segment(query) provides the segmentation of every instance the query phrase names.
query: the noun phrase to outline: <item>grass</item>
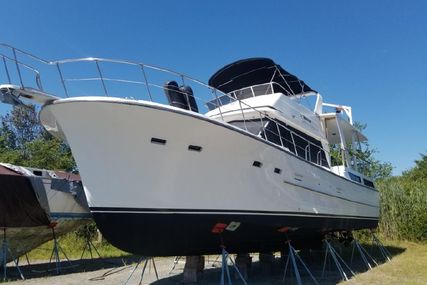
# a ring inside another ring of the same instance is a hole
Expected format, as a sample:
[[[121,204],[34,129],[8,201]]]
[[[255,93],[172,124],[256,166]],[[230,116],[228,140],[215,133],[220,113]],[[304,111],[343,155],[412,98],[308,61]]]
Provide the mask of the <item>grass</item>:
[[[85,240],[81,237],[77,236],[75,232],[64,235],[58,238],[58,243],[59,245],[67,255],[71,259],[80,259],[81,256],[85,247]],[[104,240],[101,242],[92,241],[93,245],[95,246],[102,258],[118,257],[129,256],[130,254],[126,252],[120,250],[116,248]],[[50,241],[29,252],[28,256],[30,260],[48,260],[50,257],[52,252],[54,241]],[[91,258],[87,248],[86,249],[83,258]],[[98,255],[92,247],[92,253],[95,259]],[[62,253],[60,253],[60,258],[64,257]]]
[[[373,270],[358,274],[348,282],[343,282],[339,284],[422,284],[427,284],[427,243],[417,243],[401,241],[387,241],[384,243],[387,247],[402,248],[404,251],[394,256],[391,261],[376,267]]]

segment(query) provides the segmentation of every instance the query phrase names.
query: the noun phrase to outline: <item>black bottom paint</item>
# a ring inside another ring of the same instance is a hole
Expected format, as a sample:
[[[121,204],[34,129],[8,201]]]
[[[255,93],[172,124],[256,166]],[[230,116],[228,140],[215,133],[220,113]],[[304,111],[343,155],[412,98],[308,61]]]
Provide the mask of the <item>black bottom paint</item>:
[[[265,252],[280,250],[285,246],[286,240],[291,240],[295,248],[314,248],[320,245],[325,233],[333,231],[367,228],[376,228],[378,219],[369,219],[318,217],[310,217],[275,215],[238,214],[195,213],[185,214],[181,213],[99,212],[95,210],[92,214],[100,230],[106,239],[115,246],[125,251],[146,256],[181,256],[220,253],[222,242],[226,247],[228,252],[232,253]],[[233,221],[241,224],[234,232],[225,230],[222,234],[215,234],[211,231],[217,223],[228,224]],[[285,227],[291,228],[286,233],[278,231]]]

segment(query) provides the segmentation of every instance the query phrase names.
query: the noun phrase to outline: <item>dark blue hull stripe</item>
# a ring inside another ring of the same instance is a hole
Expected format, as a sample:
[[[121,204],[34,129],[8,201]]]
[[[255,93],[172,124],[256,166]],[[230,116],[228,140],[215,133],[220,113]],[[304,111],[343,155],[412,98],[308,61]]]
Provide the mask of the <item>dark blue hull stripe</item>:
[[[140,213],[163,214],[218,214],[222,215],[233,214],[256,215],[289,216],[314,217],[330,217],[334,218],[359,219],[378,220],[378,217],[347,215],[325,214],[320,214],[303,212],[277,211],[242,210],[214,209],[178,209],[156,208],[138,208],[116,207],[90,207],[91,212],[95,212],[100,213],[104,212],[107,213]]]

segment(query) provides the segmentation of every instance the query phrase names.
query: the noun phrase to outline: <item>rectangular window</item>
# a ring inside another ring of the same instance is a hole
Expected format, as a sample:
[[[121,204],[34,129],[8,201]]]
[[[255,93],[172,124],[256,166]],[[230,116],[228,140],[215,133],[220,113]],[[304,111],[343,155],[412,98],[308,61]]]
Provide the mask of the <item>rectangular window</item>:
[[[366,179],[363,179],[364,183],[364,185],[369,186],[367,187],[375,188],[374,185],[375,184],[371,181]]]
[[[351,180],[361,183],[361,178],[358,176],[350,172],[348,172],[351,179]]]

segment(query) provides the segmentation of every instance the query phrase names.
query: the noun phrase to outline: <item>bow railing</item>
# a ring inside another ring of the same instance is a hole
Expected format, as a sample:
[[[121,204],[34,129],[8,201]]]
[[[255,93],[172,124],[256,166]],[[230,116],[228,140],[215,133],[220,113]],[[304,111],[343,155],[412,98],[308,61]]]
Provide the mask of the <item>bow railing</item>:
[[[50,61],[31,54],[6,44],[0,44],[0,56],[3,60],[4,80],[0,72],[0,80],[17,85],[22,89],[33,88],[61,97],[91,96],[103,96],[127,98],[138,100],[150,101],[162,104],[169,104],[168,99],[165,95],[165,82],[175,81],[182,86],[191,86],[200,113],[204,114],[216,108],[219,116],[212,116],[217,120],[228,122],[223,111],[225,105],[235,102],[238,107],[236,111],[241,113],[242,124],[241,128],[252,133],[248,128],[249,121],[253,122],[255,118],[260,126],[260,132],[256,135],[285,149],[306,160],[319,165],[329,167],[328,161],[329,151],[320,145],[314,143],[276,119],[270,116],[260,108],[252,106],[245,100],[254,96],[273,94],[275,89],[274,82],[249,87],[231,92],[227,94],[199,80],[172,70],[152,65],[132,61],[91,57]],[[25,57],[42,68],[54,69],[58,80],[54,81],[50,78],[43,78],[47,84],[42,84],[41,71],[23,62],[20,57]],[[276,124],[276,128],[267,127],[269,121]],[[275,141],[270,140],[273,136],[279,139]],[[23,70],[28,71],[25,75]],[[62,92],[62,96],[58,94]]]

